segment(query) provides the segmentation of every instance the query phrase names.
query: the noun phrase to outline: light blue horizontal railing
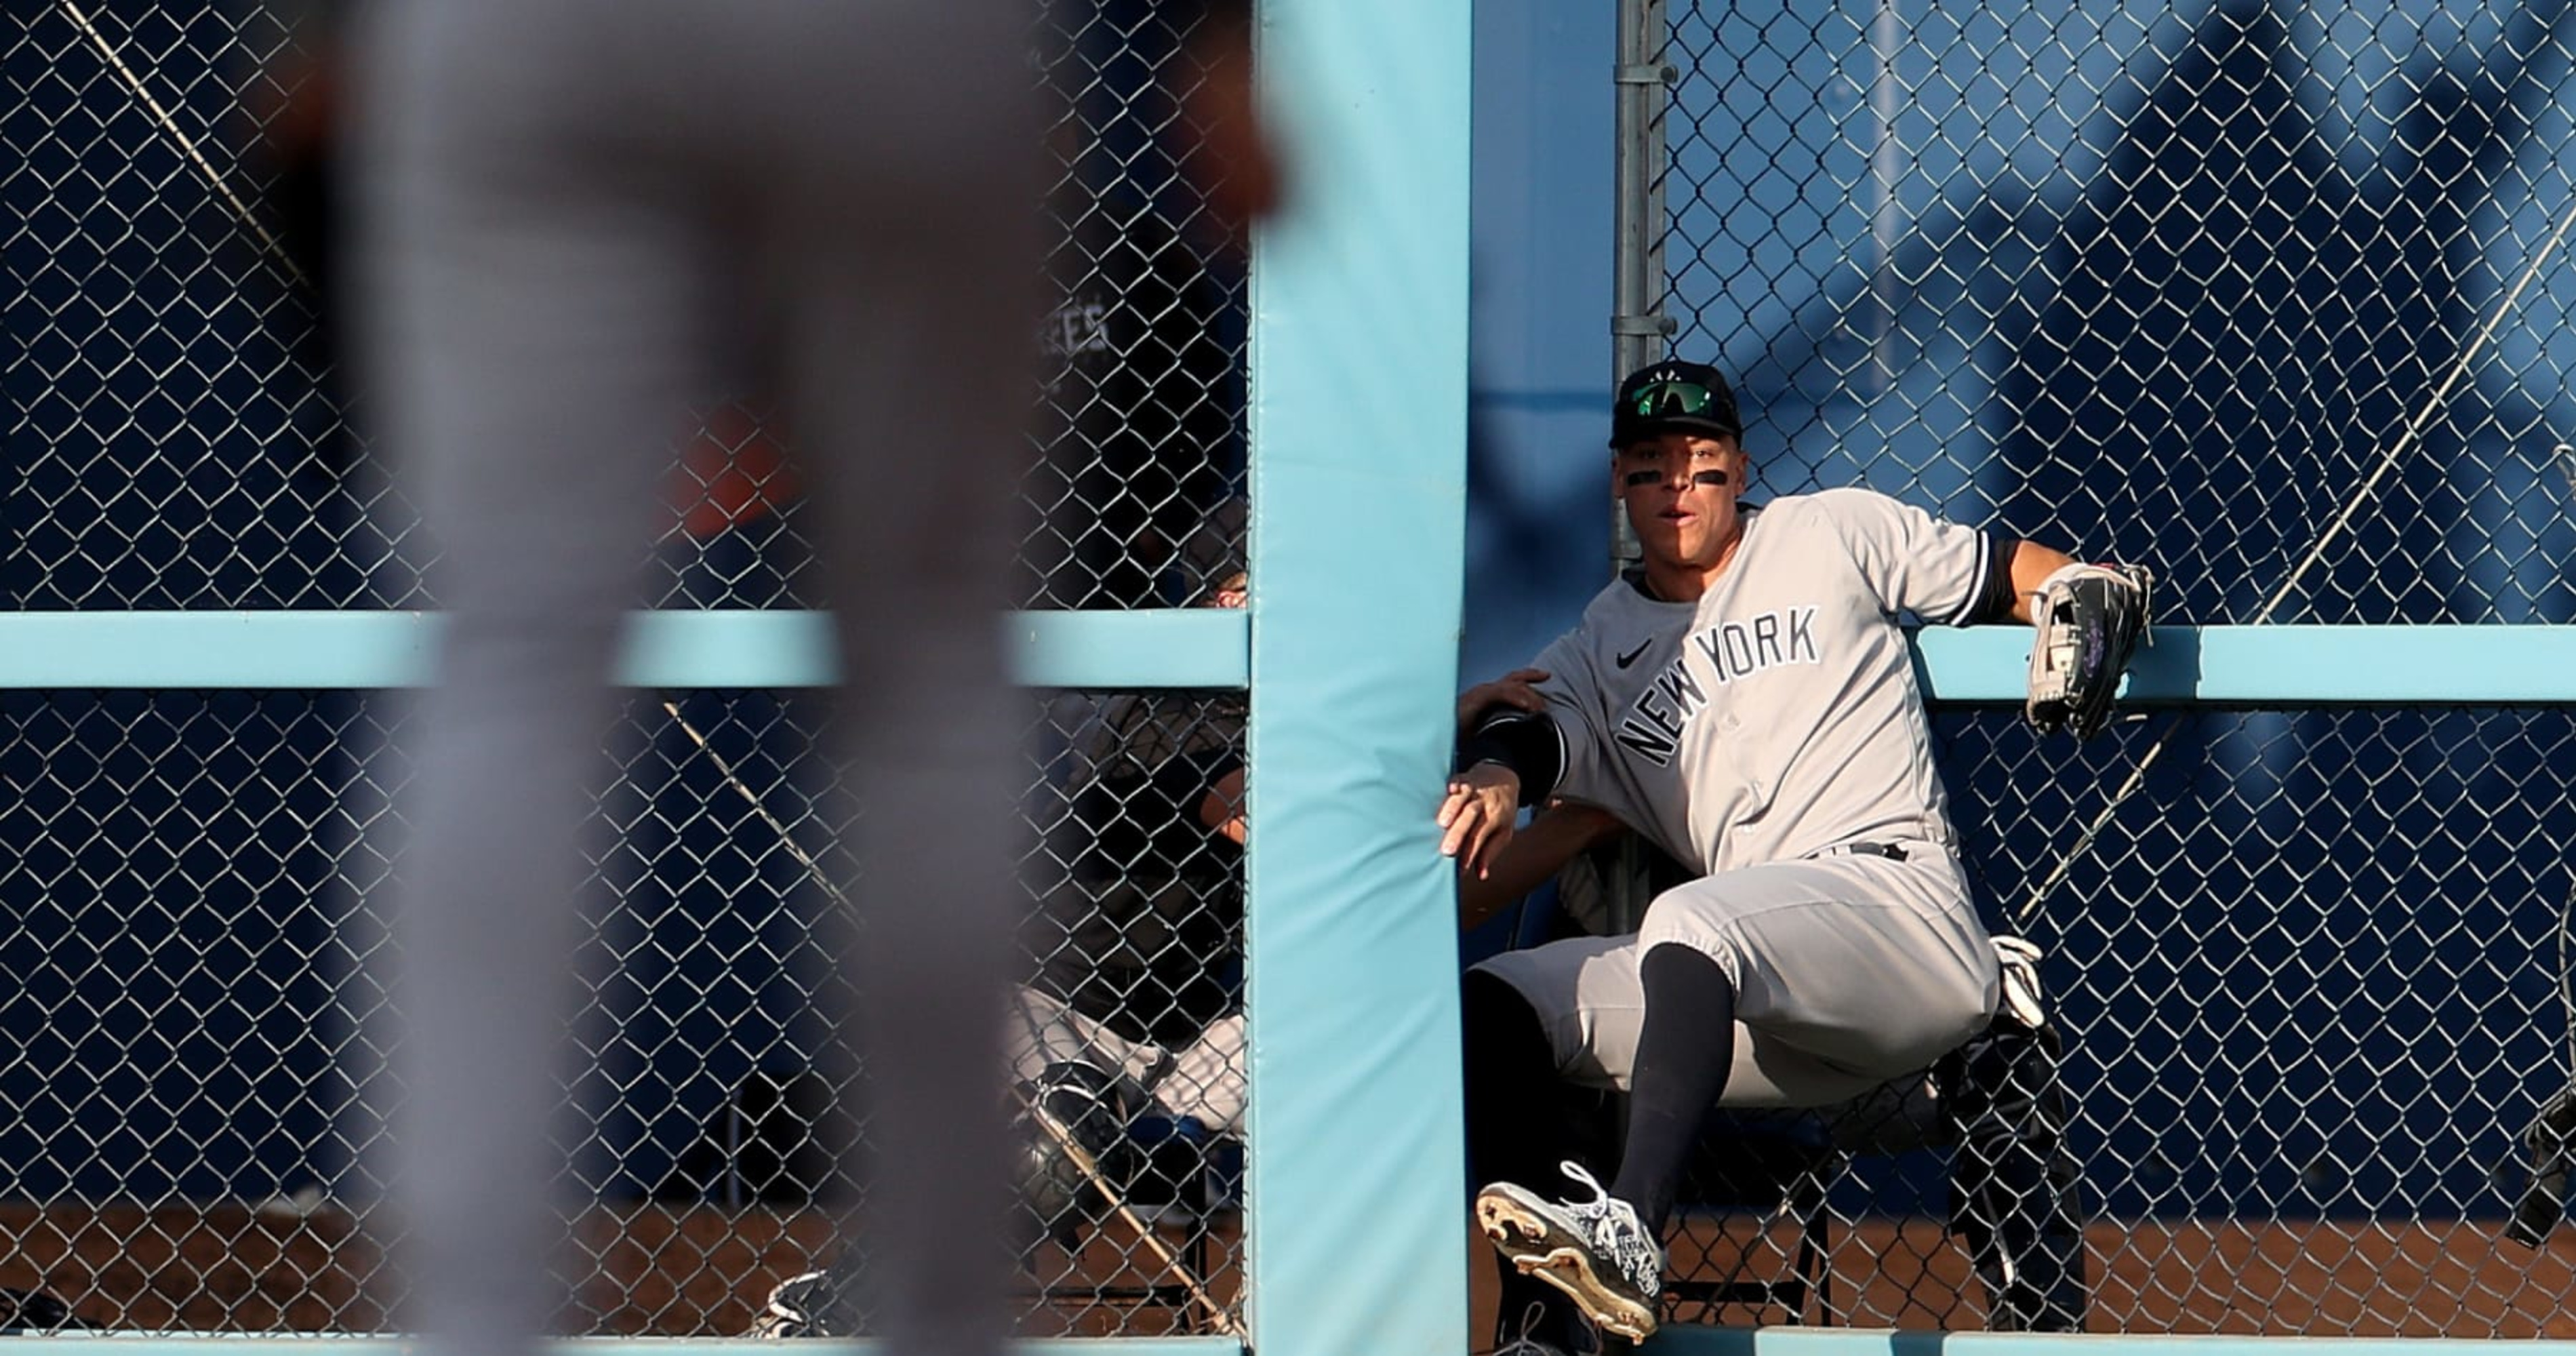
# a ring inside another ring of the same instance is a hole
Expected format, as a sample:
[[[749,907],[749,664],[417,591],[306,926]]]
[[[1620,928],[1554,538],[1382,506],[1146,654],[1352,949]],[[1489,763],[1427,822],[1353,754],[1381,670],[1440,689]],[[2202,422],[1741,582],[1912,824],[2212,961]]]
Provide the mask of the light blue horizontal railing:
[[[2473,1339],[2248,1337],[2217,1335],[2097,1334],[2011,1334],[1804,1327],[1734,1328],[1676,1324],[1639,1348],[1640,1356],[2122,1356],[2153,1351],[2179,1356],[2448,1356],[2495,1352],[2497,1344]],[[201,1356],[210,1350],[235,1356],[414,1356],[419,1343],[399,1337],[319,1335],[284,1337],[213,1333],[72,1333],[46,1337],[11,1337],[5,1345],[11,1356]],[[1011,1356],[1242,1356],[1245,1347],[1236,1339],[1220,1337],[1104,1337],[1024,1340],[1011,1344]],[[605,1337],[559,1340],[549,1345],[549,1356],[774,1356],[783,1349],[775,1340]],[[2510,1344],[2515,1356],[2576,1356],[2576,1341],[2518,1339]],[[850,1343],[801,1342],[790,1345],[856,1356],[894,1356],[881,1343],[863,1339]]]
[[[2158,626],[2133,662],[2124,697],[2135,703],[2294,707],[2344,704],[2515,704],[2576,702],[2576,626],[2436,625],[2409,626]],[[1930,698],[1953,702],[2019,702],[2026,688],[2031,631],[2015,625],[1964,630],[1930,629],[1917,633],[1917,650]]]
[[[2576,702],[2576,626],[2165,626],[2138,655],[2125,696],[2132,702],[2287,706],[2387,703],[2516,704]],[[0,614],[0,687],[27,689],[370,689],[414,686],[426,677],[437,621],[431,612],[81,612]],[[1239,611],[1017,613],[1003,619],[1015,675],[1029,686],[1097,689],[1245,687],[1250,672],[1251,614]],[[789,611],[661,611],[640,613],[618,677],[636,687],[735,689],[821,686],[833,674],[827,631],[819,614]],[[1927,696],[1949,703],[2018,702],[2024,690],[2030,632],[2018,626],[1919,632],[1916,644]]]
[[[121,612],[0,612],[0,687],[75,689],[377,689],[416,686],[428,677],[438,618],[433,612]],[[1002,619],[1015,674],[1027,685],[1068,688],[1244,688],[1249,677],[1249,621],[1244,611],[1203,610],[1013,614]],[[670,611],[638,612],[617,676],[628,685],[647,688],[759,689],[824,686],[835,671],[824,616],[800,611]]]

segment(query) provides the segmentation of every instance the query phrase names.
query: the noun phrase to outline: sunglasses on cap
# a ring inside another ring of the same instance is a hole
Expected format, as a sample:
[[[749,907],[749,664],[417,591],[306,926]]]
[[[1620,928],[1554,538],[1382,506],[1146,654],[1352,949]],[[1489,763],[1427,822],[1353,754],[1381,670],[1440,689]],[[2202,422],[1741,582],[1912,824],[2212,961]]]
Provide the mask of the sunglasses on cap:
[[[1649,418],[1701,414],[1723,403],[1719,395],[1706,386],[1694,382],[1671,380],[1650,384],[1630,396],[1630,410],[1636,417]]]

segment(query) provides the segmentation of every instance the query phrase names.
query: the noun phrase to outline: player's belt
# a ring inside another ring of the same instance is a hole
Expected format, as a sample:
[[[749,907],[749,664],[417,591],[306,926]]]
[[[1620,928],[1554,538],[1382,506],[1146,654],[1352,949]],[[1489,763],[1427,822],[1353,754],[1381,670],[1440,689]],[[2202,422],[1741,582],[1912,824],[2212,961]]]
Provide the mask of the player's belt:
[[[1900,846],[1892,843],[1872,841],[1856,841],[1829,846],[1809,854],[1810,858],[1819,857],[1860,855],[1876,856],[1899,862],[1906,861],[1908,853]]]

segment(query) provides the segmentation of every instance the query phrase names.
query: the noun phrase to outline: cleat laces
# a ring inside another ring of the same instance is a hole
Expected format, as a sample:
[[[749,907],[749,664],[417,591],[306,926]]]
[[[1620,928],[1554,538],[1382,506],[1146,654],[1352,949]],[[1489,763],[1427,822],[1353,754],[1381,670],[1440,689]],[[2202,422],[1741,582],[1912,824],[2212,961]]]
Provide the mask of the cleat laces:
[[[1561,1173],[1590,1190],[1595,1198],[1587,1202],[1566,1201],[1564,1208],[1569,1218],[1579,1227],[1592,1252],[1615,1268],[1650,1304],[1661,1291],[1662,1256],[1632,1205],[1611,1196],[1592,1174],[1580,1164],[1569,1160],[1560,1164]]]

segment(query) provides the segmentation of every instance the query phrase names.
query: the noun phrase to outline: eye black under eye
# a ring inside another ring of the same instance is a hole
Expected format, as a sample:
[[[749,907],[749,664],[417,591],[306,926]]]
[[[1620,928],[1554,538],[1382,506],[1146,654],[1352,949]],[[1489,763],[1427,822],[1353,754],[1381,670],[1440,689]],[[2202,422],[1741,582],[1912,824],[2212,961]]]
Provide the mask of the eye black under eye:
[[[1696,471],[1691,478],[1694,484],[1722,487],[1731,483],[1730,473],[1723,469],[1709,468]],[[1665,478],[1665,473],[1659,470],[1638,470],[1627,473],[1623,483],[1631,488],[1661,483]]]

